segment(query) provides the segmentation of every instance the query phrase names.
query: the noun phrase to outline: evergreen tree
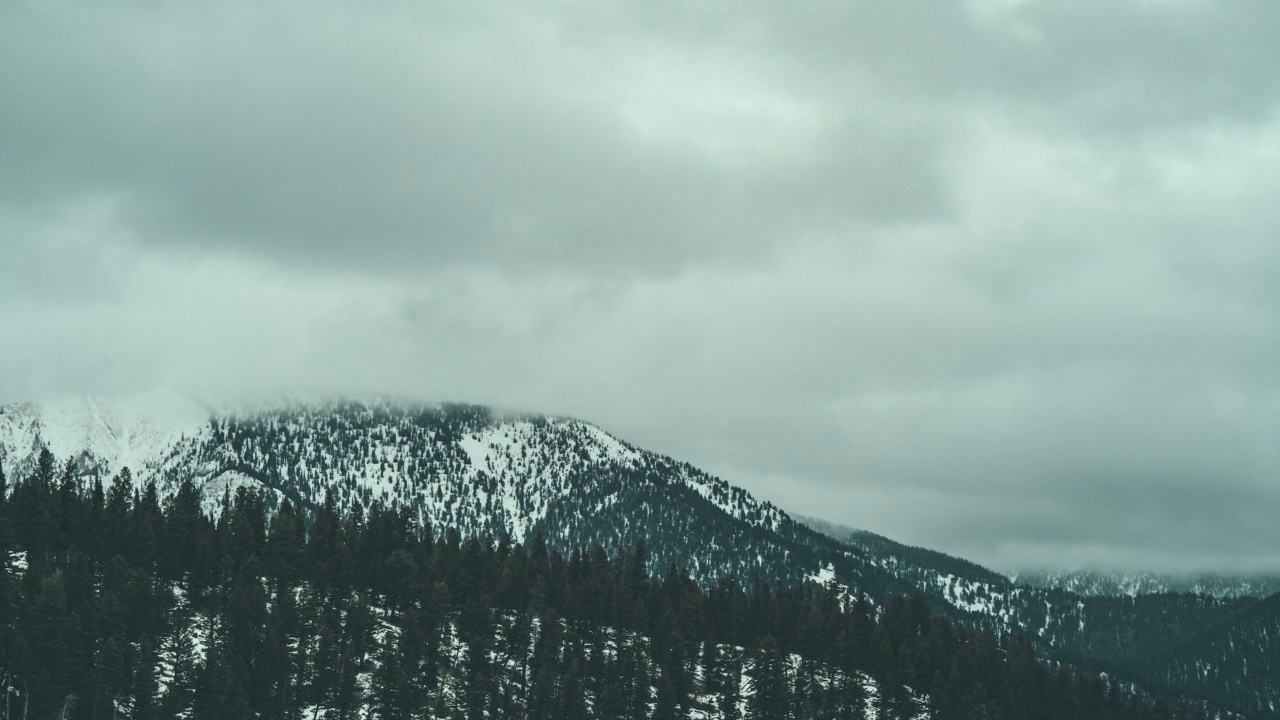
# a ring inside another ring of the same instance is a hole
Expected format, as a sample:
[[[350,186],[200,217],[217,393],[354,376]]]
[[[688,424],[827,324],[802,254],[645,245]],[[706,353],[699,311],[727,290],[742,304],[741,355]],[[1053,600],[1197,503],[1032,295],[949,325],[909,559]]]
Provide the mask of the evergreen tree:
[[[249,700],[247,672],[244,663],[233,645],[221,642],[213,651],[205,668],[200,685],[197,690],[194,716],[195,720],[240,720],[254,715]]]
[[[126,466],[113,478],[106,497],[102,530],[102,541],[103,557],[108,558],[116,554],[128,554],[131,536],[129,518],[134,490],[131,471]]]
[[[722,664],[723,674],[720,682],[722,689],[719,698],[719,704],[720,720],[740,720],[741,714],[740,704],[741,700],[742,668],[741,663],[736,656],[731,656]],[[730,650],[731,653],[736,651]]]
[[[784,720],[789,717],[787,677],[782,655],[777,642],[772,635],[767,635],[761,640],[754,657],[750,686],[752,691],[750,702],[751,720]]]
[[[173,613],[170,629],[162,641],[163,654],[172,661],[165,691],[160,699],[158,716],[165,718],[184,716],[191,708],[195,696],[201,658],[197,657],[196,638],[192,628],[193,619],[187,608],[180,606]]]
[[[656,702],[653,716],[653,720],[678,720],[680,714],[675,690],[669,674],[664,672],[660,676],[658,681]]]
[[[31,482],[35,489],[42,493],[47,493],[53,485],[55,469],[55,460],[48,447],[44,445],[39,453],[35,470],[31,478]]]
[[[158,657],[151,639],[146,636],[142,636],[133,675],[131,720],[158,720],[164,717],[159,711],[159,688],[156,676]]]
[[[372,679],[372,708],[375,718],[390,720],[400,720],[412,717],[415,712],[414,694],[411,687],[412,679],[411,672],[407,665],[405,656],[395,639],[390,637],[379,647],[375,661],[377,666]]]
[[[647,549],[607,551],[597,545],[564,557],[533,537],[529,550],[508,541],[415,528],[400,511],[379,505],[344,519],[337,512],[338,487],[316,512],[310,531],[293,500],[277,504],[247,490],[229,498],[217,525],[201,511],[199,491],[188,481],[163,505],[154,484],[137,493],[123,470],[104,497],[98,482],[81,498],[71,464],[53,484],[51,455],[0,502],[0,535],[10,519],[13,548],[38,549],[25,568],[10,562],[0,573],[0,665],[28,707],[10,709],[31,718],[56,717],[69,707],[73,718],[257,717],[284,720],[372,717],[525,718],[654,720],[695,716],[741,720],[742,646],[749,647],[747,709],[751,718],[861,718],[867,709],[863,678],[874,678],[885,718],[914,717],[926,709],[939,720],[978,718],[1070,720],[1205,720],[1207,709],[1192,703],[1162,703],[1122,683],[1042,661],[1031,641],[955,625],[930,610],[922,595],[893,599],[878,608],[861,596],[849,602],[829,588],[776,586],[760,579],[748,591],[730,579],[704,590],[671,564],[660,580],[650,575]],[[1255,706],[1241,715],[1273,720]],[[1250,611],[1266,618],[1264,601]]]

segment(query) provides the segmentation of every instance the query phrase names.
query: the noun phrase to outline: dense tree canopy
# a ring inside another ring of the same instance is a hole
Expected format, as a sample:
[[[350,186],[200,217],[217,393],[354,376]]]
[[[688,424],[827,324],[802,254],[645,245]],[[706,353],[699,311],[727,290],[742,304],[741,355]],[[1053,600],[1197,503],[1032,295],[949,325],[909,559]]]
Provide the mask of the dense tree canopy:
[[[878,607],[835,584],[782,587],[730,577],[703,589],[680,567],[652,568],[646,546],[549,552],[541,535],[523,544],[420,525],[406,514],[377,504],[341,515],[331,500],[308,514],[286,502],[274,510],[245,488],[208,514],[190,481],[162,505],[150,484],[138,491],[125,471],[104,487],[94,480],[84,493],[71,465],[59,469],[48,455],[0,503],[0,672],[10,679],[8,701],[32,718],[353,718],[365,713],[378,718],[747,718],[911,718],[926,710],[937,720],[984,718],[1055,720],[1199,718],[1205,710],[1153,699],[1111,682],[1038,659],[1030,643],[1016,637],[964,629],[931,612],[923,595],[899,597]]]

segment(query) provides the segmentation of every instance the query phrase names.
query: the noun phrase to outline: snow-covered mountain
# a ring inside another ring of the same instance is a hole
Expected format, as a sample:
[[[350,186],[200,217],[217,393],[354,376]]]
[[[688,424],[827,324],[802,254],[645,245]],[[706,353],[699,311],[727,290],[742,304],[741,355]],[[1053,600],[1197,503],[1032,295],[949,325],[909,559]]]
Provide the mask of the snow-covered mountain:
[[[1134,573],[1076,570],[1064,572],[1040,571],[1014,573],[1010,576],[1019,583],[1044,588],[1056,588],[1086,596],[1129,596],[1189,593],[1224,598],[1252,597],[1264,598],[1280,592],[1280,576],[1269,575],[1247,576],[1193,575],[1175,575],[1156,573]]]
[[[96,471],[108,476],[125,466],[144,474],[163,458],[184,438],[193,437],[207,430],[212,416],[208,406],[177,393],[158,391],[146,395],[116,398],[75,397],[54,401],[31,401],[0,407],[0,463],[10,475],[20,475],[31,470],[41,448],[46,447],[60,460],[74,459],[85,473]]]
[[[286,499],[307,510],[331,497],[343,513],[376,503],[404,508],[420,522],[472,536],[509,534],[518,542],[540,532],[553,549],[647,543],[655,571],[681,565],[705,584],[727,574],[789,584],[833,577],[878,604],[920,588],[935,608],[962,622],[1025,635],[1053,657],[1175,687],[1181,682],[1225,706],[1247,711],[1280,703],[1280,645],[1269,630],[1248,653],[1232,653],[1249,628],[1275,627],[1276,604],[1237,594],[1156,594],[1083,592],[1054,583],[1030,584],[933,551],[908,547],[879,536],[830,526],[813,529],[729,483],[675,459],[640,449],[589,423],[576,419],[501,412],[470,405],[413,403],[386,399],[275,402],[254,408],[220,409],[168,392],[136,398],[31,402],[0,408],[0,466],[12,479],[30,474],[43,447],[61,464],[69,460],[80,482],[109,478],[128,465],[138,487],[153,481],[163,498],[191,480],[214,512],[241,487],[266,494],[269,506]]]
[[[0,408],[0,465],[10,477],[30,473],[43,447],[51,451],[60,465],[70,459],[82,484],[96,476],[104,482],[127,466],[138,488],[153,481],[164,498],[187,479],[203,491],[207,507],[215,511],[223,498],[244,486],[265,491],[274,503],[286,497],[305,508],[317,506],[331,493],[343,510],[378,502],[412,510],[421,522],[470,534],[509,534],[519,542],[541,527],[553,542],[627,542],[684,525],[673,511],[662,527],[646,528],[643,517],[671,504],[677,495],[687,496],[731,537],[734,525],[775,533],[791,522],[781,510],[685,463],[637,449],[589,423],[569,418],[497,412],[478,406],[416,403],[389,399],[276,401],[256,407],[221,410],[170,392],[125,399],[78,398],[54,402],[27,402]],[[731,546],[727,541],[691,559],[711,576],[711,556],[728,556]],[[757,573],[766,561],[758,558],[746,567],[727,559],[714,565]]]

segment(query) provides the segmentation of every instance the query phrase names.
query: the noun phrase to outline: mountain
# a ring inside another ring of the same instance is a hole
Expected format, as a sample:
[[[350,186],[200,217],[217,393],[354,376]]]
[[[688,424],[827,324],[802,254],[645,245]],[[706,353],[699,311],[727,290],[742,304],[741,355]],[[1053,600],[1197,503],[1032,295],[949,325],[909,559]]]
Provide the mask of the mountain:
[[[1273,717],[1280,706],[1280,690],[1277,686],[1277,670],[1280,666],[1280,593],[1245,607],[1225,621],[1194,637],[1171,648],[1161,663],[1156,664],[1148,674],[1153,680],[1221,705],[1231,706],[1250,716]]]
[[[172,497],[184,481],[192,481],[208,511],[220,513],[242,488],[262,492],[269,510],[286,500],[313,515],[329,496],[341,512],[364,512],[375,505],[398,508],[420,525],[456,530],[462,537],[509,536],[518,544],[541,536],[554,552],[599,545],[609,549],[646,543],[655,572],[681,566],[704,588],[729,575],[785,586],[834,579],[878,606],[918,589],[936,611],[961,624],[1026,635],[1047,656],[1153,687],[1214,698],[1220,707],[1265,717],[1280,717],[1268,704],[1280,685],[1280,665],[1271,634],[1249,635],[1250,628],[1267,623],[1264,601],[1248,595],[1162,594],[1099,594],[1025,583],[963,560],[863,532],[811,527],[719,478],[672,458],[640,449],[587,422],[569,418],[501,412],[473,405],[412,403],[390,399],[283,401],[252,408],[221,409],[174,394],[159,393],[135,399],[21,403],[0,409],[0,467],[13,478],[29,473],[46,446],[85,492],[96,479],[105,482],[127,465],[138,488],[154,483],[161,498]],[[1232,683],[1221,650],[1240,642],[1257,644],[1237,655],[1250,658],[1256,684]],[[1203,671],[1212,663],[1225,669],[1213,679]]]
[[[1280,599],[1270,578],[1177,577],[1152,574],[1112,574],[1083,572],[1005,576],[968,561],[815,518],[799,517],[800,522],[862,551],[899,576],[928,588],[940,578],[961,578],[979,591],[971,596],[955,596],[948,581],[943,595],[958,605],[965,605],[970,597],[989,598],[988,608],[1014,607],[1005,626],[1030,634],[1050,656],[1140,682],[1149,688],[1204,699],[1248,717],[1276,717],[1280,699]],[[1045,625],[1033,630],[1042,618]]]
[[[797,521],[817,531],[858,549],[867,555],[896,566],[899,574],[912,574],[925,581],[932,577],[954,576],[995,586],[1009,585],[1009,578],[970,561],[925,548],[906,545],[868,531],[851,528],[817,518],[795,515]]]
[[[812,718],[892,720],[1068,720],[1100,716],[1116,720],[1205,720],[1203,705],[1173,706],[1129,685],[1041,660],[1026,641],[962,627],[930,612],[920,592],[879,607],[848,598],[836,584],[747,588],[729,577],[705,589],[680,572],[650,573],[645,548],[575,548],[566,558],[534,539],[528,546],[461,538],[452,527],[432,532],[382,504],[342,517],[328,501],[307,520],[290,502],[268,514],[261,493],[241,492],[214,517],[201,511],[198,494],[188,482],[163,506],[150,488],[132,499],[123,478],[104,494],[77,495],[70,474],[56,479],[50,455],[42,453],[35,470],[0,501],[0,676],[6,680],[6,716],[84,720],[114,719],[267,720],[442,720],[504,718],[538,720],[808,720]]]
[[[1077,570],[1066,572],[1041,571],[1019,572],[1010,576],[1018,582],[1032,586],[1061,589],[1085,596],[1124,595],[1132,596],[1174,593],[1192,593],[1224,598],[1249,597],[1264,598],[1280,592],[1280,576],[1271,575],[1241,576],[1208,575],[1202,574],[1180,575],[1157,573],[1131,573]]]
[[[519,543],[541,530],[553,547],[598,543],[612,547],[648,539],[660,564],[690,562],[696,575],[705,581],[729,572],[795,582],[823,568],[805,545],[812,544],[842,556],[837,544],[793,522],[779,509],[687,464],[633,447],[591,424],[567,418],[498,413],[478,406],[410,403],[390,400],[283,402],[251,410],[217,412],[170,394],[129,401],[82,399],[51,403],[25,403],[0,409],[0,467],[15,477],[30,471],[41,448],[49,447],[60,463],[70,459],[82,489],[95,478],[105,481],[127,464],[138,487],[154,481],[161,497],[171,496],[183,480],[193,479],[211,510],[242,486],[266,491],[270,506],[285,498],[312,510],[332,493],[342,509],[379,503],[404,508],[421,523],[458,529],[464,536],[508,533]],[[737,552],[752,534],[772,537],[753,558]],[[156,412],[141,410],[150,402]]]
[[[185,437],[194,436],[207,429],[213,412],[209,406],[173,392],[159,391],[144,395],[116,398],[77,397],[54,401],[31,401],[0,407],[0,463],[10,475],[21,476],[31,471],[41,448],[46,446],[59,460],[73,459],[83,473],[96,472],[108,475],[124,467],[143,472],[169,453]]]

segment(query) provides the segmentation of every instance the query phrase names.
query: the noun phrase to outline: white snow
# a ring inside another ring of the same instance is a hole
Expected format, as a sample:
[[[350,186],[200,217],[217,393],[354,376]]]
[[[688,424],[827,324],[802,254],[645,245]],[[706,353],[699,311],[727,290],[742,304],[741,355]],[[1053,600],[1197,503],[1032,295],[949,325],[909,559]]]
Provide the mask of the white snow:
[[[950,574],[942,574],[936,578],[946,600],[954,606],[964,611],[987,616],[1006,628],[1010,627],[1013,617],[1012,598],[1006,596],[1005,592],[986,583],[966,580]]]
[[[401,403],[383,398],[344,402],[296,400],[219,410],[169,391],[128,398],[78,398],[53,402],[30,402],[0,408],[0,462],[10,474],[29,472],[42,446],[47,446],[59,462],[74,454],[82,460],[82,473],[97,472],[104,482],[122,467],[129,466],[139,487],[154,478],[163,497],[173,493],[179,480],[192,478],[201,490],[204,509],[217,514],[224,496],[242,487],[262,487],[254,478],[236,471],[244,466],[270,470],[283,485],[299,491],[306,501],[320,503],[326,491],[338,493],[340,501],[380,502],[411,509],[422,520],[438,527],[457,527],[465,533],[507,530],[515,542],[522,542],[558,500],[611,471],[653,465],[733,517],[763,529],[778,530],[788,518],[784,512],[721,479],[675,461],[638,450],[596,426],[570,418],[492,415],[451,444],[413,420],[413,410],[438,406]],[[281,447],[250,440],[246,448],[213,442],[214,418],[264,423],[286,439]],[[330,409],[356,410],[358,420],[339,420],[339,426],[358,433],[349,455],[341,455],[330,439]],[[603,496],[594,511],[606,509],[613,499]],[[422,462],[424,448],[434,454],[429,462]]]
[[[836,576],[835,568],[833,564],[828,564],[826,567],[822,568],[816,573],[808,576],[808,580],[824,586],[829,582],[835,580]]]
[[[143,395],[117,398],[78,397],[52,401],[33,401],[0,408],[0,458],[7,471],[33,462],[42,447],[47,447],[58,462],[83,454],[107,476],[129,466],[137,483],[143,483],[149,471],[184,437],[191,437],[207,428],[211,415],[205,406],[179,393],[161,390]]]
[[[276,492],[270,488],[266,488],[255,479],[236,471],[227,471],[207,480],[200,488],[201,498],[201,506],[204,512],[217,520],[221,515],[224,499],[229,498],[234,500],[237,492],[241,487],[247,487],[253,490],[265,490],[269,492]]]

